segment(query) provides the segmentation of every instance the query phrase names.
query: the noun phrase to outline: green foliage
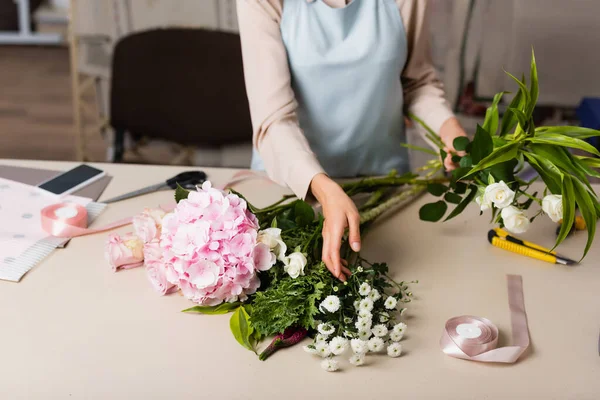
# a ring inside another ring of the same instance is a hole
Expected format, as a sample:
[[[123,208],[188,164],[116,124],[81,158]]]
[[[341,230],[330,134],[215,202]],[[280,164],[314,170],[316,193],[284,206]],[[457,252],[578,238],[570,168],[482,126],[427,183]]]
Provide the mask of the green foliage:
[[[422,206],[419,212],[420,219],[424,221],[435,222],[439,221],[443,217],[446,212],[448,207],[445,201],[439,201],[438,202],[426,204]]]
[[[472,164],[477,164],[491,154],[494,148],[492,138],[489,132],[482,128],[481,126],[477,125],[477,128],[474,140],[473,141],[470,154],[472,159]]]
[[[455,150],[460,151],[466,151],[468,146],[470,142],[469,138],[462,136],[461,136],[454,139],[453,144]]]
[[[478,190],[477,186],[473,185],[472,185],[469,193],[456,207],[449,215],[445,220],[446,221],[447,221],[457,216],[473,201],[477,194]]]
[[[230,312],[236,309],[240,306],[241,302],[234,302],[232,303],[224,303],[214,306],[197,306],[182,310],[182,312],[191,313],[198,313],[210,315],[216,315],[225,314]]]
[[[254,328],[250,321],[250,316],[246,310],[245,306],[239,306],[232,315],[230,319],[230,328],[236,340],[244,347],[255,352],[254,335]]]
[[[486,131],[490,133],[491,135],[495,135],[498,129],[499,119],[498,106],[505,92],[502,92],[495,95],[492,104],[486,111],[484,122],[482,128]]]
[[[174,196],[175,198],[176,203],[179,203],[180,201],[188,198],[190,191],[185,189],[182,187],[177,183],[177,185]]]
[[[432,183],[427,185],[427,191],[431,194],[438,197],[441,196],[448,191],[448,187],[442,184],[438,183]]]

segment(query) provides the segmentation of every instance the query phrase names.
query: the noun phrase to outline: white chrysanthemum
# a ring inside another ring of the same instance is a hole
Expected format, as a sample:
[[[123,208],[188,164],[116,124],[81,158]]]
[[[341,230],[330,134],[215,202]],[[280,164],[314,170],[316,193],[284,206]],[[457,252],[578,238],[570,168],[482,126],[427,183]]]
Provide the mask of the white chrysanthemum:
[[[386,326],[382,324],[377,324],[379,325],[375,325],[372,329],[372,333],[376,336],[379,337],[383,337],[388,334],[388,330]]]
[[[353,352],[357,354],[363,354],[367,352],[368,350],[367,342],[363,340],[357,338],[350,340],[350,344]]]
[[[378,337],[374,337],[370,339],[369,338],[368,345],[369,351],[374,352],[380,352],[384,347],[384,342],[382,338]]]
[[[395,343],[397,342],[390,344],[387,349],[387,352],[388,356],[393,357],[398,357],[401,355],[402,351],[402,347],[400,343]]]
[[[334,333],[335,329],[332,325],[326,323],[322,323],[318,325],[317,329],[320,334],[327,336],[332,335],[330,334]]]
[[[352,322],[352,318],[350,317],[344,317],[344,323],[347,324],[351,324]]]
[[[372,311],[373,307],[373,302],[370,298],[366,298],[362,300],[361,300],[359,304],[359,310],[361,310]]]
[[[397,299],[394,297],[391,296],[387,298],[384,304],[385,308],[389,310],[392,310],[396,308],[397,304]]]
[[[327,358],[321,362],[321,366],[325,371],[330,372],[334,372],[338,370],[339,369],[339,365],[337,361],[330,358]]]
[[[365,310],[361,310],[358,312],[358,316],[361,318],[370,319],[372,320],[372,313],[369,311]]]
[[[355,322],[355,327],[359,330],[368,330],[371,328],[372,324],[372,322],[371,318],[365,318],[359,317],[356,323]]]
[[[303,350],[308,353],[311,354],[317,354],[317,351],[314,345],[305,345],[304,347],[303,345]]]
[[[399,332],[392,331],[390,334],[390,339],[395,342],[399,342],[403,337],[403,333]]]
[[[338,336],[332,339],[329,344],[331,353],[335,355],[339,355],[341,354],[347,349],[348,345],[348,340],[342,337]]]
[[[359,306],[360,302],[361,301],[358,300],[354,301],[353,305],[356,310],[359,310]]]
[[[389,313],[385,312],[382,312],[380,315],[379,321],[382,323],[385,323],[389,321],[390,317]]]
[[[359,288],[359,294],[362,296],[367,296],[371,292],[371,288],[369,284],[366,282],[365,282],[361,284]]]
[[[369,298],[374,302],[375,302],[381,298],[381,295],[377,289],[372,289],[368,295]]]
[[[405,323],[401,322],[400,322],[393,327],[394,332],[405,334],[406,332],[407,326]]]
[[[329,346],[329,345],[326,341],[322,341],[315,344],[316,353],[322,357],[328,357],[331,353]]]
[[[372,333],[370,329],[364,329],[358,331],[358,336],[360,340],[366,341],[371,337]]]
[[[363,353],[356,353],[351,356],[349,360],[350,363],[355,366],[360,366],[364,364],[365,360],[365,354]]]
[[[333,313],[339,310],[340,306],[340,301],[338,297],[334,295],[329,295],[331,296],[327,296],[321,304],[319,309],[324,309],[331,313]]]
[[[328,335],[318,334],[317,335],[315,338],[315,343],[327,341]]]

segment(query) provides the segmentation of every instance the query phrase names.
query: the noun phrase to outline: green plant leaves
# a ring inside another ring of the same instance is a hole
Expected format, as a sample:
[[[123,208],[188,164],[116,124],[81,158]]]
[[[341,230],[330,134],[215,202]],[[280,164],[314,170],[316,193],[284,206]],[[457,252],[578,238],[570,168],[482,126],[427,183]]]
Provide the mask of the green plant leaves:
[[[519,91],[514,97],[503,116],[500,131],[500,136],[502,137],[508,133],[514,128],[518,121],[511,109],[522,109],[524,105],[525,99],[521,91]]]
[[[522,81],[517,78],[508,72],[506,71],[504,72],[510,77],[518,84],[520,88],[520,92],[522,93],[522,97],[524,101],[522,109],[528,110],[531,99],[529,91],[525,84],[524,79]],[[530,115],[527,115],[526,121],[528,119]],[[521,109],[521,107],[518,108]]]
[[[431,183],[427,185],[427,191],[431,194],[437,197],[441,196],[448,191],[448,187],[442,184],[438,183]]]
[[[524,130],[527,128],[528,122],[527,123],[528,118],[526,116],[521,110],[514,108],[509,108],[509,109],[513,114],[517,120],[519,125],[522,127],[520,128]]]
[[[468,146],[470,142],[469,138],[468,138],[464,136],[459,136],[453,140],[453,147],[458,151],[466,151],[467,147]]]
[[[239,307],[241,303],[239,302],[232,303],[223,303],[216,306],[197,306],[182,310],[182,312],[191,313],[198,313],[210,315],[217,315],[229,313]]]
[[[529,104],[527,108],[527,115],[530,117],[532,114],[537,102],[539,93],[537,68],[533,48],[532,48],[530,76],[530,100]]]
[[[491,135],[495,135],[498,129],[499,119],[498,109],[498,105],[500,102],[505,92],[500,92],[495,95],[492,102],[491,106],[487,108],[485,117],[483,125],[483,129],[490,133]]]
[[[471,168],[473,164],[472,159],[472,157],[468,155],[466,155],[461,158],[459,162],[459,166],[463,168]]]
[[[565,136],[560,134],[543,133],[527,139],[529,142],[534,143],[548,144],[558,146],[580,149],[592,154],[600,156],[600,152],[590,144],[580,139]]]
[[[556,243],[554,247],[555,249],[567,236],[572,228],[575,217],[575,203],[573,182],[569,175],[564,175],[562,181],[562,190],[563,212],[563,220]]]
[[[477,164],[483,159],[493,152],[493,143],[492,138],[489,132],[482,128],[481,126],[477,125],[476,133],[472,144],[470,153],[473,163]]]
[[[549,127],[540,127],[536,128],[536,134],[558,134],[563,135],[574,138],[581,139],[585,139],[600,136],[600,131],[592,129],[574,126],[551,126]]]
[[[435,222],[439,221],[443,217],[446,212],[448,207],[446,203],[440,200],[440,201],[433,203],[426,204],[422,206],[419,212],[420,219],[424,221]]]
[[[421,147],[422,146],[417,146],[406,143],[402,143],[401,146],[409,149],[421,152],[435,156],[439,155],[438,154],[437,152],[429,148]]]
[[[445,194],[444,199],[446,202],[454,204],[458,204],[462,201],[462,197],[455,193],[449,192]]]
[[[304,227],[312,223],[315,216],[313,208],[306,202],[302,200],[297,200],[294,207],[296,225],[299,227]]]
[[[594,200],[584,185],[577,179],[573,179],[575,199],[586,225],[588,236],[586,245],[582,259],[587,255],[587,254],[592,245],[595,234],[597,221],[598,217],[596,211]],[[564,195],[563,197],[563,203],[564,201]]]
[[[473,200],[476,196],[478,192],[478,187],[474,185],[471,185],[471,187],[470,191],[467,196],[464,197],[464,198],[454,209],[444,221],[447,221],[459,215]]]
[[[497,164],[514,159],[517,157],[520,144],[519,142],[514,142],[505,146],[494,149],[493,152],[479,162],[476,167],[470,170],[466,175],[462,176],[463,179],[483,170],[491,167]]]
[[[244,347],[250,350],[255,352],[253,341],[253,336],[254,330],[250,322],[250,317],[243,306],[239,306],[236,310],[232,315],[230,319],[230,328],[236,340]]]
[[[556,174],[554,170],[548,171],[544,169],[538,161],[538,156],[532,153],[527,153],[523,153],[525,157],[533,168],[536,170],[552,194],[561,194],[562,179],[560,174]]]
[[[178,182],[177,185],[177,186],[174,194],[176,203],[179,203],[180,201],[188,198],[190,191],[180,186]]]

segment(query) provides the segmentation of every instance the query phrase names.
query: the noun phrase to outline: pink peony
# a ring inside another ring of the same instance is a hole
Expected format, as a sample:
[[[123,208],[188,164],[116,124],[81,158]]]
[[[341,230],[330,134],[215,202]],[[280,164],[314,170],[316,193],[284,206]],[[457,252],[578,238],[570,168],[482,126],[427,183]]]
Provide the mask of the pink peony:
[[[211,187],[210,182],[205,182],[198,191],[190,193],[187,199],[179,202],[173,213],[164,216],[160,241],[163,257],[162,265],[166,281],[179,287],[186,298],[203,305],[215,305],[224,301],[231,302],[245,299],[259,288],[261,284],[256,272],[269,270],[276,261],[268,245],[257,242],[259,224],[255,216],[248,210],[247,203],[239,197]]]
[[[138,267],[143,265],[144,256],[143,251],[143,244],[141,240],[132,233],[127,233],[122,237],[117,234],[110,234],[105,246],[105,257],[115,273],[119,269],[128,269]]]
[[[162,219],[166,213],[159,209],[146,209],[141,213],[133,218],[133,225],[136,235],[145,243],[149,243],[155,239],[159,239],[162,227]]]
[[[157,292],[161,295],[165,295],[177,291],[177,286],[169,282],[166,277],[167,269],[162,257],[162,251],[157,241],[144,245],[145,268],[148,278]]]

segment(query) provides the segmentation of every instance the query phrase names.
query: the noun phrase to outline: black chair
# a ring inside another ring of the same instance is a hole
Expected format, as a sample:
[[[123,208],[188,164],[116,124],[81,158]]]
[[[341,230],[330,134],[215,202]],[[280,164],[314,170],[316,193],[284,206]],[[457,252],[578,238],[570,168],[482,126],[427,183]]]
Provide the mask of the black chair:
[[[214,147],[237,143],[251,143],[252,130],[243,72],[242,56],[239,35],[202,29],[159,29],[132,34],[122,39],[115,46],[112,67],[112,78],[110,102],[110,122],[115,132],[113,162],[123,161],[125,132],[129,132],[135,138],[163,139],[186,146]]]

